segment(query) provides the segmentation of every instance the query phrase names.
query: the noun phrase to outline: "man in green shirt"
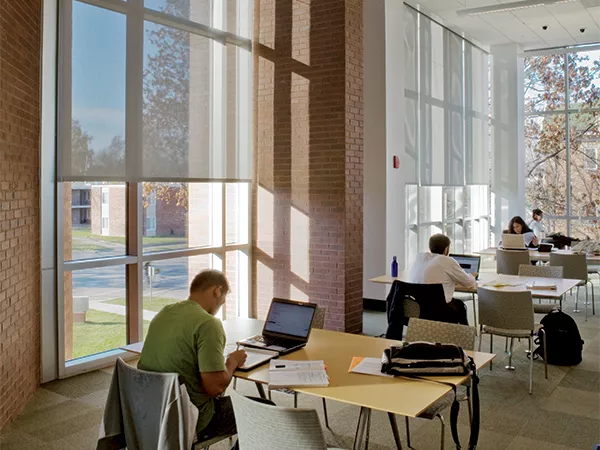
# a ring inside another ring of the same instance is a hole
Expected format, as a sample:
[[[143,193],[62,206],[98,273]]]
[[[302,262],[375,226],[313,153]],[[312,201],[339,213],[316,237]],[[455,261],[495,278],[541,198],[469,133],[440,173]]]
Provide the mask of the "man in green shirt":
[[[224,354],[226,338],[222,323],[215,315],[224,303],[229,290],[229,284],[223,273],[215,270],[205,270],[198,274],[191,283],[189,299],[166,306],[155,316],[150,325],[138,365],[139,369],[157,372],[171,372],[178,373],[190,396],[192,403],[198,407],[199,415],[197,426],[198,438],[202,440],[217,436],[236,433],[235,419],[230,397],[220,397],[229,384],[236,369],[244,364],[247,355],[242,349],[231,353],[225,361]]]

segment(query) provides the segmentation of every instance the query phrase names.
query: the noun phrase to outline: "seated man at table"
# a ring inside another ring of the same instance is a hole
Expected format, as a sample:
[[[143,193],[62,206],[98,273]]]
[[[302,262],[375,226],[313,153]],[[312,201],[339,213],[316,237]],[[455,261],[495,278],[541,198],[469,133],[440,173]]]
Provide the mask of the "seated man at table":
[[[430,252],[422,253],[418,254],[414,264],[410,273],[410,282],[424,284],[442,284],[448,308],[449,319],[453,322],[468,325],[466,308],[464,304],[461,300],[452,298],[457,284],[466,288],[473,289],[477,288],[476,278],[477,274],[472,275],[465,272],[456,260],[448,256],[451,242],[449,238],[442,234],[435,234],[429,238],[429,246]]]
[[[247,356],[243,350],[232,352],[225,361],[224,354],[226,338],[222,323],[215,315],[225,302],[229,289],[229,283],[223,273],[215,270],[205,270],[196,275],[191,284],[188,299],[164,307],[154,318],[150,324],[138,365],[139,369],[157,372],[171,372],[178,373],[188,392],[192,403],[198,407],[199,415],[197,425],[198,439],[205,440],[217,436],[236,434],[236,425],[231,401],[229,397],[219,397],[229,385],[235,370],[245,362]]]

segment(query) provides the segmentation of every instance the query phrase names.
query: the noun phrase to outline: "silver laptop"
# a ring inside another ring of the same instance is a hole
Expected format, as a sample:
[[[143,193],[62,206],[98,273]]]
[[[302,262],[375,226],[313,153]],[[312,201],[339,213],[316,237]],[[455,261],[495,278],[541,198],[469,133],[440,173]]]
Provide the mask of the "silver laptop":
[[[502,248],[510,250],[524,250],[527,248],[525,244],[524,235],[522,234],[502,234]]]
[[[470,274],[477,274],[479,273],[481,257],[476,255],[451,254],[449,256],[456,260],[464,271]]]
[[[266,349],[279,352],[281,355],[289,353],[305,346],[309,337],[317,305],[313,303],[294,301],[274,298],[271,303],[267,317],[261,334],[236,342],[240,345],[250,347]]]

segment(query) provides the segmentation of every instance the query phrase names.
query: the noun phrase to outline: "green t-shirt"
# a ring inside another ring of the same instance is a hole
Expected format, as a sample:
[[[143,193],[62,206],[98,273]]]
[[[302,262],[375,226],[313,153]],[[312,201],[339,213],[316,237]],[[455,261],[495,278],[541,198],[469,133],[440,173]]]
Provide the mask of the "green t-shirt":
[[[155,316],[150,325],[138,365],[139,369],[156,372],[171,372],[180,374],[180,382],[184,383],[193,403],[200,411],[196,430],[201,431],[208,425],[214,413],[213,399],[205,393],[201,383],[200,372],[216,372],[225,370],[224,352],[226,337],[221,321],[208,313],[198,304],[188,299],[165,307]]]

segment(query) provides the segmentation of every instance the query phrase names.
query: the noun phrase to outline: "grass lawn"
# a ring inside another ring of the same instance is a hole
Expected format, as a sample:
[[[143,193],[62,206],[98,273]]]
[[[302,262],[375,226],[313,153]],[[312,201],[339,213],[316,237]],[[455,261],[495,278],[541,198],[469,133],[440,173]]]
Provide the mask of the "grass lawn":
[[[72,236],[74,241],[73,245],[76,246],[76,239],[87,239],[97,241],[100,243],[104,242],[109,243],[125,245],[126,241],[125,237],[115,236],[106,236],[91,234],[91,227],[78,227],[72,229]],[[160,246],[187,246],[187,237],[175,237],[167,236],[165,237],[157,236],[155,237],[143,237],[143,244],[145,247]]]
[[[144,296],[143,302],[143,307],[145,310],[157,312],[161,310],[165,306],[179,301],[181,301],[173,298],[155,297],[153,295],[152,302],[150,302],[149,296]],[[118,305],[125,306],[125,298],[113,299],[115,300],[106,301],[105,303]]]
[[[96,252],[108,251],[112,250],[108,247],[103,246],[95,244],[81,244],[76,242],[75,240],[72,246],[72,251],[75,252],[81,252],[85,251],[90,252]]]
[[[73,351],[72,358],[77,358],[117,348],[126,344],[126,337],[125,316],[90,309],[87,313],[85,323],[75,323],[73,329]],[[144,320],[144,336],[146,335],[149,322]]]

